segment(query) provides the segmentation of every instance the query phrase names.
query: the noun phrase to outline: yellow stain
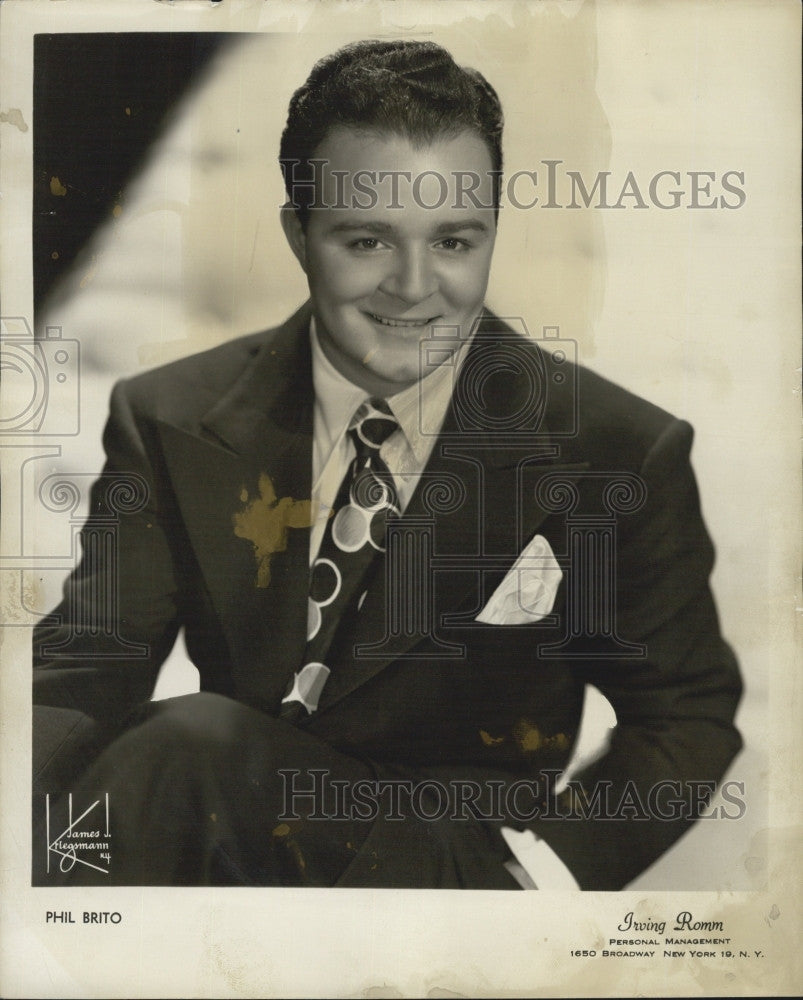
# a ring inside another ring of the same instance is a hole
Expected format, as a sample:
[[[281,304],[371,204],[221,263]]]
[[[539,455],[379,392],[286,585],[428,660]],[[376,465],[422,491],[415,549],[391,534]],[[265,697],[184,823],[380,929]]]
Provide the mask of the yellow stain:
[[[114,206],[112,214],[115,218],[119,218],[122,214],[122,206],[118,204]]]
[[[50,183],[50,191],[53,196],[65,196],[67,193],[67,189],[57,176],[51,176]]]
[[[523,718],[517,721],[513,728],[513,735],[517,745],[523,753],[533,753],[543,749],[566,750],[570,742],[564,733],[558,733],[552,736],[545,736],[535,724]]]
[[[287,836],[290,832],[290,827],[286,823],[282,823],[273,829],[272,835],[276,837],[283,837]]]
[[[504,742],[505,738],[504,736],[496,737],[491,736],[486,730],[480,730],[479,734],[482,741],[486,746],[493,746]]]
[[[28,132],[28,126],[24,119],[21,110],[17,108],[13,108],[0,113],[0,123],[8,123],[17,128],[23,133]]]
[[[79,283],[79,287],[83,289],[91,282],[95,275],[97,268],[97,264],[95,263],[93,257],[93,261],[87,272],[82,277]]]
[[[302,872],[306,869],[306,863],[302,853],[295,841],[289,841],[288,844],[292,852],[297,865]]]
[[[513,729],[514,738],[519,748],[522,752],[534,752],[540,749],[544,741],[539,728],[525,719],[518,720]]]
[[[263,473],[258,480],[259,497],[249,502],[248,492],[243,488],[240,493],[240,501],[246,505],[243,510],[233,515],[234,532],[236,536],[251,541],[254,547],[254,554],[257,564],[256,587],[265,588],[271,583],[270,567],[273,554],[287,550],[288,528],[310,528],[317,516],[317,503],[314,510],[312,500],[294,500],[289,497],[278,499],[270,477]]]

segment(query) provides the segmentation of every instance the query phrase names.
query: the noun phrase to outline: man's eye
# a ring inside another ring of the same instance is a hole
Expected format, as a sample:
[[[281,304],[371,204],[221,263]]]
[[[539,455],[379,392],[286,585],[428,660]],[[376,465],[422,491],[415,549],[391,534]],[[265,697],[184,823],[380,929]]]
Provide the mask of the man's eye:
[[[369,251],[377,249],[382,245],[378,239],[374,237],[365,237],[352,241],[348,246],[353,249]]]
[[[464,251],[470,249],[470,244],[464,240],[452,237],[448,237],[441,240],[438,244],[438,246],[444,249],[452,251]]]

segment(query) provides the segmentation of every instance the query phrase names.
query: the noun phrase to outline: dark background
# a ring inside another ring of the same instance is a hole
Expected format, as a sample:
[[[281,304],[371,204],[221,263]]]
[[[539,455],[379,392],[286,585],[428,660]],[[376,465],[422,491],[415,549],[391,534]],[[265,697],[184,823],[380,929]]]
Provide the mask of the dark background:
[[[34,45],[33,210],[33,272],[35,312],[38,316],[55,281],[68,269],[97,226],[110,217],[128,181],[140,165],[149,146],[159,136],[173,106],[202,73],[218,50],[234,41],[231,34],[163,33],[37,34]]]

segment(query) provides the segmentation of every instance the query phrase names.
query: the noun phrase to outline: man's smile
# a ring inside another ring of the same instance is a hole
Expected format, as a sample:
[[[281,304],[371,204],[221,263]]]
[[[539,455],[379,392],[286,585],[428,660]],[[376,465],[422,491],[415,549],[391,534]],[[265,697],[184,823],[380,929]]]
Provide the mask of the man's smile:
[[[405,319],[381,316],[370,312],[364,313],[371,319],[383,326],[420,328],[429,325],[438,319],[439,316],[419,318],[407,318]]]

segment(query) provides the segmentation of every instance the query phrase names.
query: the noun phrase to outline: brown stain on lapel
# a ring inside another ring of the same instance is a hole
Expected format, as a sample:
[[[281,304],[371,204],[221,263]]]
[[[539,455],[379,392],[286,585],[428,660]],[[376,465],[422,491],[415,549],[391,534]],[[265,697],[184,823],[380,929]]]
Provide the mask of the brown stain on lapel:
[[[317,517],[317,505],[310,500],[295,500],[290,497],[277,498],[272,481],[266,473],[259,475],[258,486],[259,495],[251,500],[245,487],[241,488],[240,499],[244,506],[242,510],[233,514],[234,535],[252,541],[257,567],[256,587],[268,588],[271,577],[270,567],[273,555],[286,550],[289,528],[304,529],[311,527]]]

